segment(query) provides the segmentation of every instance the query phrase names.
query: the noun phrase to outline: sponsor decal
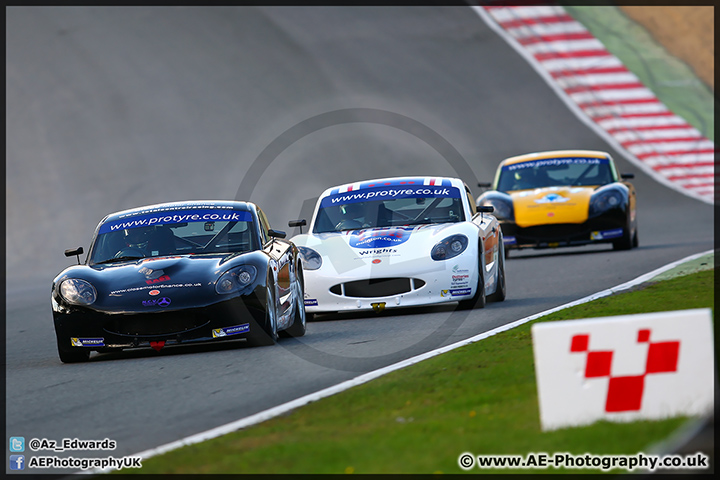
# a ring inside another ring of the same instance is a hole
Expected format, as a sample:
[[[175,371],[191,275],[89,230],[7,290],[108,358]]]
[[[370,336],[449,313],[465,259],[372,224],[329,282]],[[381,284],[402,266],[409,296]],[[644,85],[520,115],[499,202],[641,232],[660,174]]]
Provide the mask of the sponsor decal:
[[[200,287],[202,286],[202,283],[186,283],[184,284],[167,284],[157,285],[157,287],[149,286],[145,286],[122,289],[111,291],[109,295],[116,296],[125,293],[141,291],[145,290],[156,291],[156,288],[179,288]],[[156,295],[160,292],[157,290],[158,293],[149,293],[152,295]]]
[[[461,194],[458,188],[449,186],[445,187],[432,186],[428,185],[413,185],[407,184],[405,185],[393,186],[381,185],[357,191],[350,190],[329,195],[325,197],[321,200],[321,208],[333,205],[343,205],[360,202],[379,200],[388,200],[402,198],[461,198]]]
[[[213,329],[212,334],[213,338],[224,337],[249,332],[250,328],[249,323],[244,324],[230,327],[226,327],[217,329]]]
[[[378,313],[384,310],[386,305],[386,302],[378,302],[374,303],[371,303],[371,305],[375,313]]]
[[[98,232],[100,234],[126,229],[168,224],[174,224],[188,222],[231,221],[235,222],[237,221],[252,222],[252,214],[247,211],[219,210],[216,208],[204,208],[202,209],[196,209],[180,213],[175,213],[171,211],[139,212],[120,217],[121,219],[107,222],[101,226]]]
[[[461,269],[459,265],[454,265],[452,269],[453,274],[460,274],[469,273],[469,270],[467,269]]]
[[[352,247],[360,249],[375,249],[395,246],[406,242],[410,237],[413,228],[404,228],[399,227],[395,228],[381,228],[366,230],[355,231],[351,233],[349,244]]]
[[[147,285],[152,285],[158,283],[159,283],[171,280],[169,279],[171,278],[167,275],[163,275],[155,279],[150,279],[146,280]]]
[[[517,242],[516,237],[512,236],[504,236],[503,239],[503,243],[506,245],[513,245],[517,244]]]
[[[161,297],[163,298],[159,298],[142,301],[142,305],[145,306],[155,306],[166,307],[170,305],[171,303],[171,299],[167,297]]]
[[[317,306],[318,304],[318,300],[316,299],[304,299],[304,305],[307,306]]]
[[[570,199],[560,195],[556,193],[548,193],[543,197],[535,200],[535,203],[543,204],[548,203],[561,203],[566,202]]]
[[[156,289],[152,289],[154,290],[149,291],[149,295],[154,296],[160,294],[160,291]]]
[[[601,240],[615,238],[623,236],[623,231],[622,227],[617,229],[608,230],[600,231],[593,231],[590,236],[591,240]]]
[[[440,295],[441,293],[441,297],[464,296],[472,294],[471,293],[471,288],[464,288],[460,289],[455,289],[441,290]]]
[[[375,259],[371,262],[374,264],[378,264],[381,263],[381,260],[379,259]]]
[[[375,249],[361,250],[357,252],[360,256],[387,256],[397,253],[397,249],[389,248],[383,248],[381,249]]]
[[[71,345],[75,347],[103,347],[105,346],[104,342],[104,338],[82,338],[73,337],[71,340]]]
[[[467,274],[461,274],[459,275],[452,275],[451,280],[451,285],[454,287],[465,287],[469,286],[469,275]]]
[[[460,289],[451,289],[450,292],[451,296],[463,296],[470,295],[471,293],[471,288],[464,288]]]
[[[609,160],[605,158],[568,157],[566,158],[560,158],[542,159],[513,164],[504,166],[502,170],[513,171],[529,168],[533,168],[549,166],[557,166],[574,164],[591,165],[608,164]]]

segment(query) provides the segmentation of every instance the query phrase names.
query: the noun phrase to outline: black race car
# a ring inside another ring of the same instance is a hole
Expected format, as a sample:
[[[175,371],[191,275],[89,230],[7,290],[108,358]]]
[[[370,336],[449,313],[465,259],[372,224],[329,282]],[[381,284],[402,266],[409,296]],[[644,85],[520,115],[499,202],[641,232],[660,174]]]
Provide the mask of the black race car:
[[[66,268],[52,282],[52,306],[59,356],[64,363],[88,361],[91,351],[105,352],[137,347],[151,347],[159,351],[163,346],[244,338],[253,345],[273,345],[279,333],[290,336],[303,336],[306,330],[301,259],[294,244],[284,239],[285,233],[271,229],[264,213],[254,203],[231,201],[187,201],[146,206],[107,215],[97,226],[84,265],[79,262],[83,247],[65,251],[65,256],[77,256],[79,264]]]

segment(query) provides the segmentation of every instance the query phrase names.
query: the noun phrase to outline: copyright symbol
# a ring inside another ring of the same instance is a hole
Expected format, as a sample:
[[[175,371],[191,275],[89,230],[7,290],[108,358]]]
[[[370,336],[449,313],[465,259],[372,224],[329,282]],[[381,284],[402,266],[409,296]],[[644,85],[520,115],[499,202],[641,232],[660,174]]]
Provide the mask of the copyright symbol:
[[[37,439],[32,439],[29,444],[31,450],[35,451],[39,449],[41,444],[39,440]]]
[[[468,453],[464,453],[459,456],[458,463],[460,467],[464,470],[468,470],[474,466],[474,457],[472,454]]]

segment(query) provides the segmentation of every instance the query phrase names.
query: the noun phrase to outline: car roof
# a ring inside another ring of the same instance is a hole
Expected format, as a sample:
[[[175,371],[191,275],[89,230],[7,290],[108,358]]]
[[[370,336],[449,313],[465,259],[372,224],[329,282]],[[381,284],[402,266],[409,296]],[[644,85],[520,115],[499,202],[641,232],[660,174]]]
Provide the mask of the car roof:
[[[321,198],[331,195],[342,193],[352,192],[370,188],[375,188],[385,186],[421,185],[436,186],[452,186],[464,190],[464,182],[458,178],[448,177],[416,176],[409,176],[405,177],[393,177],[365,180],[357,182],[340,185],[328,188],[321,194]]]
[[[106,216],[100,223],[103,223],[142,214],[167,211],[175,211],[189,209],[230,209],[237,210],[252,211],[256,208],[255,204],[248,202],[221,200],[194,200],[192,201],[181,201],[162,203],[137,207],[112,213]]]
[[[555,150],[553,151],[546,151],[530,153],[507,158],[500,163],[500,167],[511,164],[521,163],[529,161],[553,158],[581,157],[586,158],[605,158],[610,159],[610,156],[607,152],[594,150]]]

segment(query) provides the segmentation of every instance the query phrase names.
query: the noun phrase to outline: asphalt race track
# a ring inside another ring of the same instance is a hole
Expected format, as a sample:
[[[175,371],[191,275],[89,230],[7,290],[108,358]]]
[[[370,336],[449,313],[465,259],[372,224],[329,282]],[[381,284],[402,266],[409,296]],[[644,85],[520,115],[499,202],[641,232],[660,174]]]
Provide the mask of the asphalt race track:
[[[616,285],[683,257],[713,248],[713,208],[658,184],[628,162],[575,117],[522,58],[488,28],[471,9],[460,7],[309,8],[201,7],[7,7],[6,130],[7,379],[6,437],[112,439],[118,443],[114,452],[65,452],[57,456],[126,456],[233,421],[378,368]],[[238,199],[255,201],[267,212],[272,226],[295,235],[286,222],[305,214],[318,193],[330,185],[391,175],[461,175],[472,188],[477,180],[490,180],[499,161],[508,155],[562,148],[604,149],[612,152],[621,171],[636,173],[640,249],[615,253],[610,246],[514,253],[507,263],[508,300],[467,313],[446,307],[318,319],[303,339],[284,339],[275,347],[253,348],[229,344],[93,355],[87,364],[63,365],[57,356],[49,297],[52,277],[75,260],[63,257],[64,249],[88,245],[96,224],[107,213],[140,205],[187,199]],[[301,123],[325,114],[326,124]]]

